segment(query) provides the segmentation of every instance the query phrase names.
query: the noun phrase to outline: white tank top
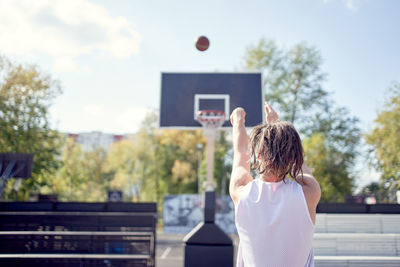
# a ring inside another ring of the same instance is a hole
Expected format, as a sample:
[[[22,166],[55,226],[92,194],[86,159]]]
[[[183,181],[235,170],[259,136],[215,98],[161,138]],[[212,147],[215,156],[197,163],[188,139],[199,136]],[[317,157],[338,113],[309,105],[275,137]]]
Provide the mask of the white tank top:
[[[235,212],[235,221],[240,240],[237,256],[237,267],[305,267],[314,266],[312,243],[314,231],[314,227],[308,209],[302,188],[297,182],[286,178],[285,181],[274,183],[256,179],[246,185],[242,191]]]

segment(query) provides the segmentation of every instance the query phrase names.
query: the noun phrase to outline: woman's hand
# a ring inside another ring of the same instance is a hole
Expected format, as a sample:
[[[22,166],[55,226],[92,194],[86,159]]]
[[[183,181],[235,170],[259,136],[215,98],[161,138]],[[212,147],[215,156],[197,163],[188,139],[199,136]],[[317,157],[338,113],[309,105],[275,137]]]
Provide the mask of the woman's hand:
[[[244,109],[240,107],[237,107],[232,113],[230,117],[230,120],[233,127],[234,123],[243,123],[244,125],[246,113]]]
[[[275,110],[266,102],[265,103],[265,111],[266,123],[273,123],[279,120],[279,117]]]

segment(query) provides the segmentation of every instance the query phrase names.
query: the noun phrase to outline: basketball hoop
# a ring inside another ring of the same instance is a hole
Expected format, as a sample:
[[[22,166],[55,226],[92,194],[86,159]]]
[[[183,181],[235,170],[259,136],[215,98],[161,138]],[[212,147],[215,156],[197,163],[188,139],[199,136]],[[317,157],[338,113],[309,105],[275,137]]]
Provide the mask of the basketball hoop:
[[[197,112],[196,117],[197,121],[207,130],[213,130],[220,128],[224,123],[226,117],[225,112],[217,110],[201,110]]]

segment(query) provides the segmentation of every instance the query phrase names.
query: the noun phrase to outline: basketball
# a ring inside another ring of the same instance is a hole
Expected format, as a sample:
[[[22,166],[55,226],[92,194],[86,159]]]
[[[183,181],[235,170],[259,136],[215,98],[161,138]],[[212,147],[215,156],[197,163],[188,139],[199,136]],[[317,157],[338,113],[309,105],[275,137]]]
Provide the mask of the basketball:
[[[196,45],[197,50],[202,51],[206,51],[209,47],[210,43],[208,38],[204,36],[201,36],[197,38],[195,42],[195,47]]]

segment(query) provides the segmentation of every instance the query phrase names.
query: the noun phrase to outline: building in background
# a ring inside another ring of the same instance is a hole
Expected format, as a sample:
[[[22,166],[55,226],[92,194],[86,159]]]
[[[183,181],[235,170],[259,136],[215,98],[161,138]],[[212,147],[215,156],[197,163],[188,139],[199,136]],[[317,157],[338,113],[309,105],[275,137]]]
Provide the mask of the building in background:
[[[106,150],[108,149],[110,145],[114,143],[128,138],[128,135],[120,135],[103,133],[98,131],[91,131],[93,132],[81,133],[67,133],[68,138],[73,138],[75,142],[81,145],[82,145],[82,149],[85,151],[89,151],[94,149],[98,147],[102,148]]]

